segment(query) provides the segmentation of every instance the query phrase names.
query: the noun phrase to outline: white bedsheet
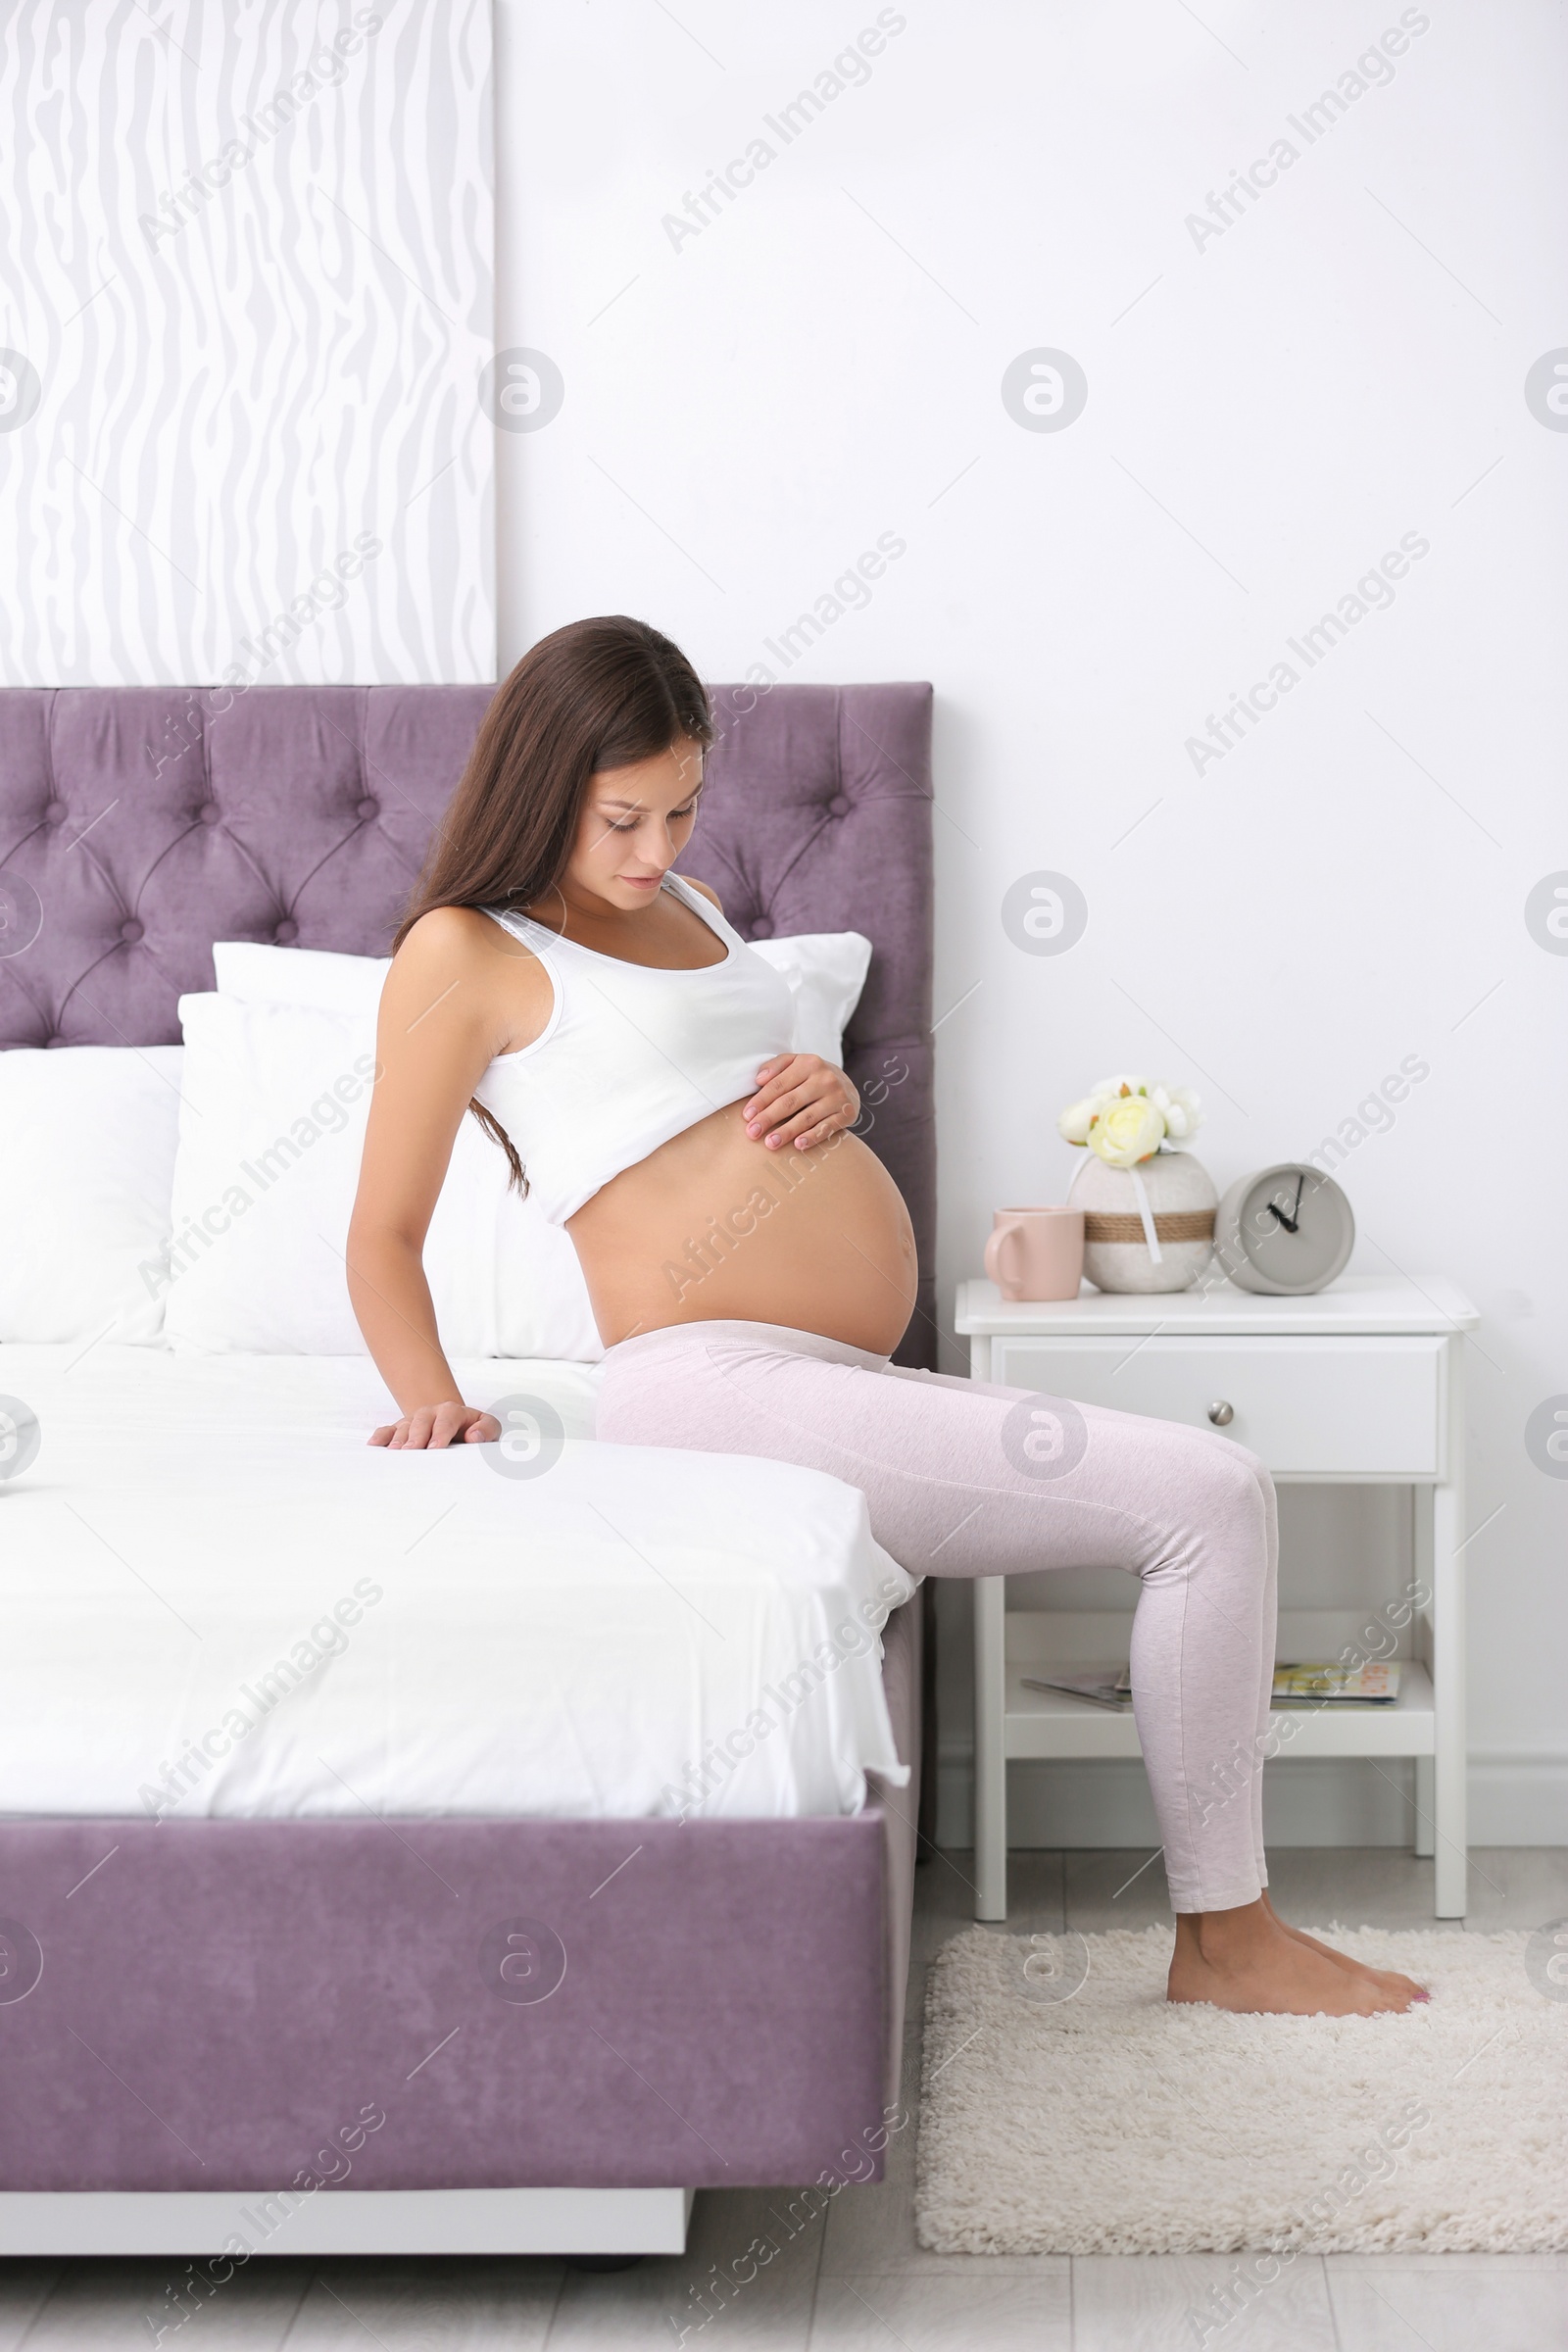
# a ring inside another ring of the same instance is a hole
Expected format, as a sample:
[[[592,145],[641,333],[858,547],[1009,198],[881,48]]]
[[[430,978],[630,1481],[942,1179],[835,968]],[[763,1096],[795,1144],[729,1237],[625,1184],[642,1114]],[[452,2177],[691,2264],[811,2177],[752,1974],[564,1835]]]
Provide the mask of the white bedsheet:
[[[37,1460],[0,1492],[0,1813],[124,1816],[466,1815],[559,1817],[780,1817],[857,1811],[869,1770],[903,1783],[880,1681],[879,1624],[915,1583],[871,1541],[861,1496],[820,1474],[755,1460],[606,1446],[591,1440],[594,1368],[514,1361],[455,1366],[473,1401],[527,1393],[555,1404],[567,1434],[557,1460],[532,1478],[498,1475],[494,1447],[392,1454],[365,1444],[386,1401],[374,1369],[364,1359],[200,1357],[104,1345],[93,1348],[0,1346],[0,1394],[30,1405],[42,1430]]]

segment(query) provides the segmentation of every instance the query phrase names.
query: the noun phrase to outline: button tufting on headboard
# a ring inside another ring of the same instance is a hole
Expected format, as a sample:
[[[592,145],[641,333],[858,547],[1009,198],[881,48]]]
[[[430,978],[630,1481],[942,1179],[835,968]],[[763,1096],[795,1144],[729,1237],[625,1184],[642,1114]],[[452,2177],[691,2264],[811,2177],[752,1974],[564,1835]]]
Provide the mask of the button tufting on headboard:
[[[383,956],[440,815],[460,776],[492,688],[258,687],[244,694],[186,688],[0,690],[0,1048],[177,1043],[177,996],[213,987],[212,942],[231,938]],[[743,937],[856,928],[873,938],[871,972],[845,1048],[848,1068],[866,1099],[861,1130],[902,1187],[914,1222],[922,1271],[921,1302],[900,1360],[934,1361],[935,1147],[931,1085],[930,687],[901,685],[713,688],[718,736],[685,870],[713,887]]]
[[[28,885],[43,908],[42,929],[24,952],[8,956],[0,936],[0,1045],[176,1043],[178,995],[213,987],[212,941],[228,937],[379,956],[417,873],[432,828],[462,770],[491,689],[426,686],[415,688],[257,688],[244,695],[177,688],[0,691],[0,884]]]

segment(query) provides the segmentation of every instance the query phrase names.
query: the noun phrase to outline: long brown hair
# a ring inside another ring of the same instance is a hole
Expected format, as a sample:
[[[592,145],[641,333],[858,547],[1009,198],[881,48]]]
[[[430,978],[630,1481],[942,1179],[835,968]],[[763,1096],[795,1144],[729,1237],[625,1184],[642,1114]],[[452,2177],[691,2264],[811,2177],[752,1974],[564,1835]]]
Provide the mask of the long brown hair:
[[[540,640],[514,667],[486,710],[470,758],[431,845],[423,869],[393,939],[394,953],[421,916],[439,906],[532,906],[558,885],[567,865],[592,773],[655,757],[682,738],[710,746],[715,735],[708,696],[689,661],[670,640],[647,623],[624,615],[605,615],[572,622]],[[468,1108],[509,1158],[512,1184],[526,1194],[527,1180],[515,1147],[493,1113],[475,1100]]]

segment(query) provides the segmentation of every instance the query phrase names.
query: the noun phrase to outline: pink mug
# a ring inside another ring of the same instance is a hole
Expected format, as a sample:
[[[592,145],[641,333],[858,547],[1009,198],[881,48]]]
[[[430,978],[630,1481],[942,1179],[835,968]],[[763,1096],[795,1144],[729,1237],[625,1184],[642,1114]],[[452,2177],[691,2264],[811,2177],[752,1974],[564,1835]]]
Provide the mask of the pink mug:
[[[1085,1212],[1061,1205],[1004,1208],[994,1211],[994,1229],[985,1246],[984,1268],[1004,1300],[1038,1301],[1076,1298],[1083,1274]]]

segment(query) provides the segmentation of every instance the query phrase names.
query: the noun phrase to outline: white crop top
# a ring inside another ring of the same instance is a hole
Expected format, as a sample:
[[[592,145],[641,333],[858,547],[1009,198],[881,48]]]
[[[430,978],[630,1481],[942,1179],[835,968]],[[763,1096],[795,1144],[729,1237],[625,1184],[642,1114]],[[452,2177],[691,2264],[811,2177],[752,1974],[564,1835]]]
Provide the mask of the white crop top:
[[[729,949],[724,961],[698,969],[654,969],[600,954],[559,935],[525,915],[495,906],[482,909],[536,954],[551,979],[555,1004],[545,1032],[532,1045],[494,1058],[474,1092],[515,1143],[534,1198],[551,1223],[562,1225],[611,1179],[711,1113],[753,1093],[761,1062],[792,1048],[795,1002],[786,980],[749,948],[708,899],[671,873],[662,885],[701,918]]]

